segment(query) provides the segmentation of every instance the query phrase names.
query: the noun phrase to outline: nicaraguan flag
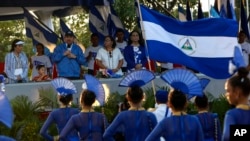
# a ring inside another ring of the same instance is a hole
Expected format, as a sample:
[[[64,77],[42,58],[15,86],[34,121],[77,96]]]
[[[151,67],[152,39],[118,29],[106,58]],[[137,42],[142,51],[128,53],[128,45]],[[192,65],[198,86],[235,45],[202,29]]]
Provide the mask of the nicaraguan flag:
[[[57,34],[56,34],[38,21],[34,16],[30,14],[28,10],[24,9],[24,17],[26,29],[26,36],[33,39],[33,44],[40,43],[44,44],[45,46],[50,48],[51,47],[55,47],[57,42],[58,36]]]
[[[109,12],[109,6],[91,6],[89,14],[89,27],[91,32],[93,33],[97,33],[99,36],[99,40],[102,44],[104,41],[104,37],[108,35],[109,34],[108,32],[107,23]]]
[[[184,65],[190,68],[192,68],[208,76],[218,79],[224,79],[229,77],[232,75],[229,70],[229,65],[231,61],[236,64],[240,64],[236,67],[243,66],[242,62],[234,62],[238,60],[237,59],[233,61],[235,51],[235,47],[238,46],[237,39],[237,35],[238,25],[235,20],[219,18],[210,18],[187,22],[181,22],[149,9],[141,5],[142,22],[142,26],[144,26],[145,36],[148,48],[149,58],[161,62],[170,62]]]
[[[124,27],[120,19],[116,13],[112,5],[110,5],[110,11],[108,19],[108,25],[109,35],[112,35],[110,36],[115,37],[116,30],[119,29],[124,29]]]

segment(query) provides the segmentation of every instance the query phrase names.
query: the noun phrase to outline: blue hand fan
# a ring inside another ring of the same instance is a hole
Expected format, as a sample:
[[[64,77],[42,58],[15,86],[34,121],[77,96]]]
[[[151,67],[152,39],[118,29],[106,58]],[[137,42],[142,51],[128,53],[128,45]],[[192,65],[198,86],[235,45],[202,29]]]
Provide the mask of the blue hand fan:
[[[155,78],[155,76],[151,71],[142,69],[143,70],[137,70],[133,71],[125,76],[121,81],[120,80],[119,86],[123,87],[127,87],[138,86],[140,87],[146,84]]]
[[[0,135],[0,141],[17,141],[15,139],[5,136]]]
[[[246,67],[246,66],[243,56],[242,52],[240,48],[241,47],[236,46],[234,50],[234,57],[230,63],[229,61],[229,73],[232,74],[236,72],[238,68],[242,67]]]
[[[201,78],[200,81],[202,89],[204,90],[209,83],[210,81],[210,79],[206,78]],[[194,97],[194,95],[188,95],[188,99],[190,99]]]
[[[193,95],[202,95],[203,91],[199,78],[192,72],[186,69],[182,69],[178,68],[179,69],[174,69],[164,72],[161,76],[161,78],[165,81],[172,87],[175,89],[182,91],[184,94]]]
[[[5,79],[6,78],[2,75],[0,75],[0,83],[3,83]]]
[[[209,83],[210,81],[210,79],[206,78],[201,78],[200,81],[202,89],[204,90]]]
[[[1,92],[0,90],[0,114],[1,112],[0,117],[0,121],[6,125],[7,127],[11,128],[13,121],[13,112],[9,101],[7,97],[4,93],[5,92]]]
[[[72,94],[76,94],[77,92],[75,85],[69,80],[65,78],[59,78],[61,77],[57,78],[56,78],[51,81],[52,86],[55,88],[59,95],[65,95]]]
[[[87,74],[86,75],[85,73],[84,78],[86,82],[87,89],[94,92],[96,96],[97,101],[99,102],[101,106],[103,106],[105,101],[105,92],[103,87],[100,81],[91,75]]]

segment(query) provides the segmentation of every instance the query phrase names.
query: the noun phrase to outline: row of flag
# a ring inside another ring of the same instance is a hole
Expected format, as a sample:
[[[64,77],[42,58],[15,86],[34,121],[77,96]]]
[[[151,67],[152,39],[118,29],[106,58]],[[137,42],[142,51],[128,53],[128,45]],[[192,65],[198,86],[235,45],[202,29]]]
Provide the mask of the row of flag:
[[[89,18],[89,27],[92,33],[98,33],[98,34],[100,38],[100,43],[103,43],[104,38],[106,35],[110,35],[115,36],[115,33],[118,28],[120,29],[124,29],[124,27],[122,23],[116,13],[112,5],[108,3],[108,5],[98,6],[92,6],[90,7]],[[34,45],[38,43],[38,42],[43,43],[46,47],[51,48],[55,47],[59,39],[63,42],[63,36],[66,31],[72,31],[61,18],[60,21],[60,29],[61,35],[59,36],[42,22],[32,14],[26,9],[24,9],[24,17],[26,29],[26,36],[32,39]]]

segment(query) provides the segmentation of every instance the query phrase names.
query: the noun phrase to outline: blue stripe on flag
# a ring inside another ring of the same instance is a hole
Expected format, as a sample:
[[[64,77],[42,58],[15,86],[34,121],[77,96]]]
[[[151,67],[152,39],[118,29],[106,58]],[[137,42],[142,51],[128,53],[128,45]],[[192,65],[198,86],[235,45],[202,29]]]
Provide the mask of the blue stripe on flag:
[[[233,20],[228,19],[214,18],[210,18],[202,19],[197,21],[181,22],[177,20],[170,18],[169,18],[164,15],[160,14],[157,12],[152,10],[150,11],[144,8],[140,11],[142,11],[142,13],[148,14],[147,16],[143,16],[143,21],[147,21],[159,24],[162,27],[166,30],[171,33],[183,35],[192,36],[221,36],[236,37],[237,33],[238,26],[237,22]],[[212,29],[217,29],[215,30]]]

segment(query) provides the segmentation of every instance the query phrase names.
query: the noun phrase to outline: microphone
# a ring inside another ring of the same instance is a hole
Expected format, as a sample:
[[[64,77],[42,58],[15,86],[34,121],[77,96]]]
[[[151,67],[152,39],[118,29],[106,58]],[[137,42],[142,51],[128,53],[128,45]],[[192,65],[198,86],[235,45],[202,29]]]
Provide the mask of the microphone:
[[[71,50],[71,45],[69,43],[67,46],[68,51],[69,50]]]

